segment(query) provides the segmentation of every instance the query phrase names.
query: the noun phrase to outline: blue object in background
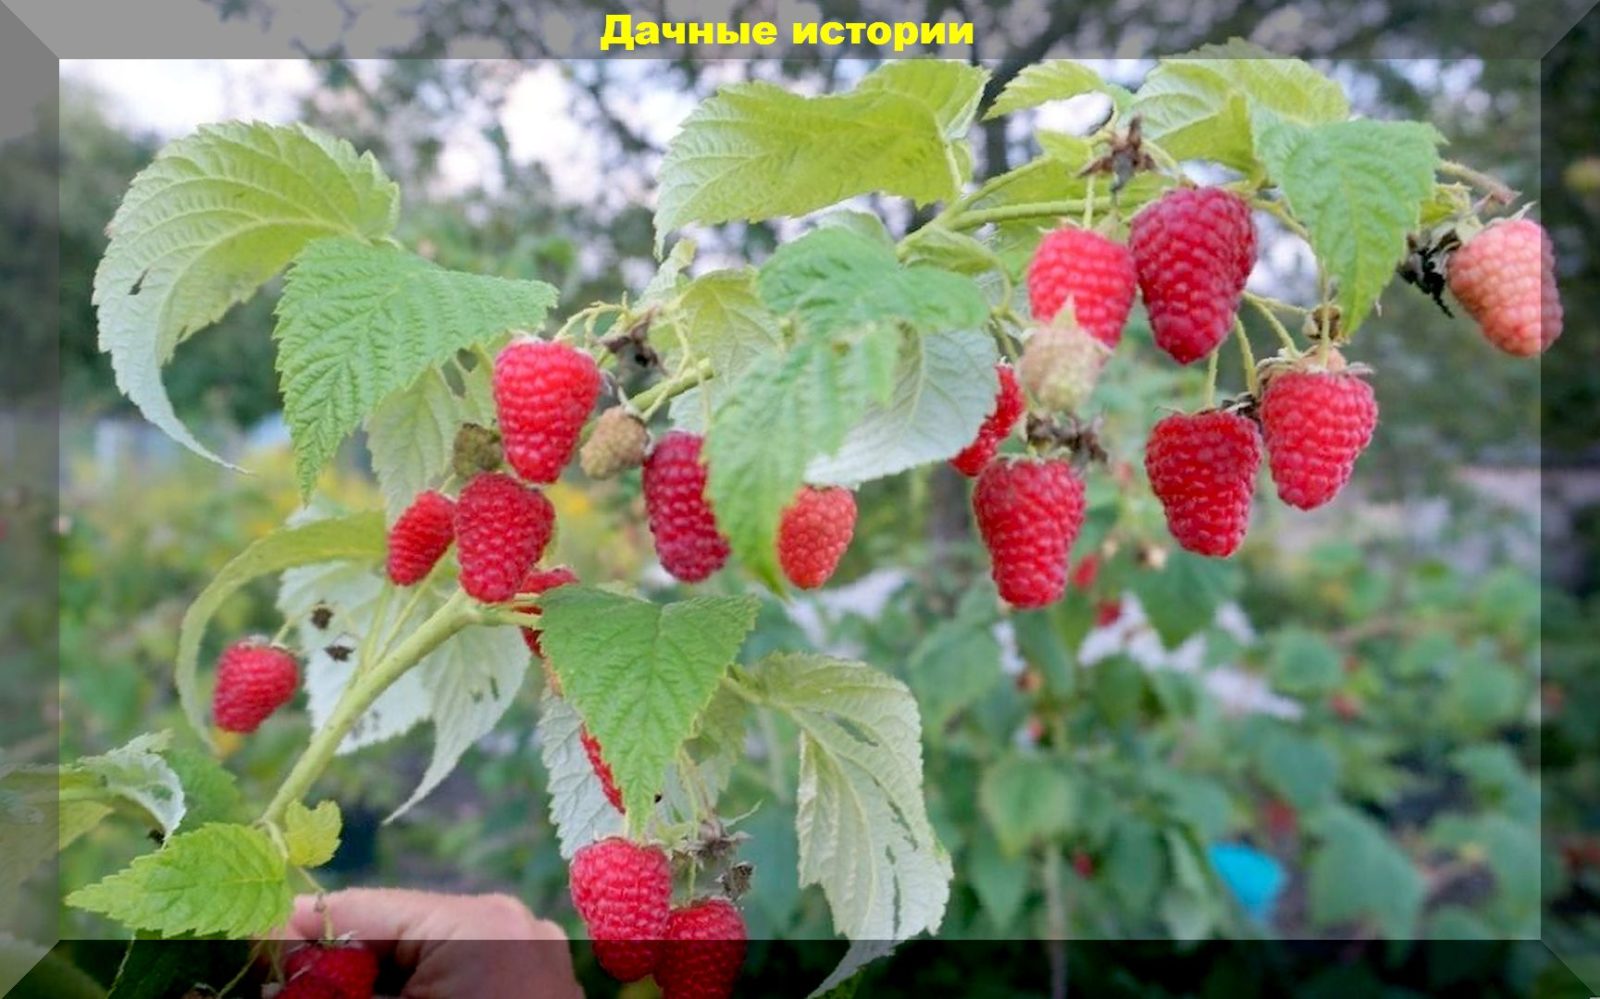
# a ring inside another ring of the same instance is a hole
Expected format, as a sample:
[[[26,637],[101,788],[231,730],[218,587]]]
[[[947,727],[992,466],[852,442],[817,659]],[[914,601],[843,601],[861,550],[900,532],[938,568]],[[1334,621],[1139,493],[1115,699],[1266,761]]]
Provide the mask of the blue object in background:
[[[1244,844],[1217,842],[1209,845],[1208,854],[1211,865],[1225,885],[1252,919],[1264,923],[1270,921],[1274,907],[1286,884],[1287,875],[1282,865],[1270,855]]]

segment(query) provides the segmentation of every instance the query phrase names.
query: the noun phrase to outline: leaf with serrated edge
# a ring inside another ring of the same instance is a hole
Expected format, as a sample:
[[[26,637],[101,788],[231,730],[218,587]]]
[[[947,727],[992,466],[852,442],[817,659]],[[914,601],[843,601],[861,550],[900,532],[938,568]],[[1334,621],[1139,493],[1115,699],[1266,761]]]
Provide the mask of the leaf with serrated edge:
[[[331,800],[323,800],[312,809],[299,802],[291,802],[284,814],[283,834],[290,864],[308,868],[318,867],[332,859],[341,841],[342,817],[338,804]]]
[[[379,561],[386,553],[386,536],[382,514],[372,512],[314,521],[300,526],[282,528],[256,541],[225,565],[189,607],[181,623],[175,669],[175,681],[185,714],[198,734],[209,744],[211,736],[205,721],[205,708],[198,691],[197,672],[199,648],[207,622],[227,598],[254,579],[292,567],[337,559]]]
[[[172,835],[186,815],[186,796],[178,775],[161,755],[170,742],[170,731],[139,736],[123,746],[102,755],[83,758],[77,765],[78,769],[97,778],[103,791],[110,796],[121,797],[140,805],[156,821],[164,835]]]
[[[450,358],[456,351],[497,338],[513,329],[538,329],[557,296],[556,288],[544,283],[448,271],[403,250],[345,239],[320,239],[297,255],[276,310],[277,368],[281,376],[285,416],[295,448],[297,473],[303,494],[309,494],[315,478],[338,446],[388,394],[406,387],[427,370]]]
[[[369,154],[358,155],[348,143],[299,125],[226,123],[202,126],[196,133],[170,143],[134,180],[107,229],[111,240],[93,278],[102,352],[110,353],[118,386],[152,423],[193,452],[220,462],[177,418],[161,379],[161,371],[180,343],[220,318],[233,305],[250,297],[312,239],[340,234],[356,238],[379,238],[394,229],[399,191]]]
[[[1110,93],[1107,85],[1099,73],[1091,68],[1070,60],[1047,60],[1023,68],[1005,87],[998,98],[983,117],[988,120],[1035,107],[1051,101],[1064,100],[1088,93]]]
[[[853,940],[902,940],[920,932],[937,930],[948,900],[952,866],[927,817],[922,788],[921,725],[914,698],[903,684],[860,663],[812,655],[777,654],[769,657],[750,673],[750,690],[764,705],[788,715],[800,730],[800,766],[797,808],[800,885],[819,884],[829,902],[835,928]]]
[[[1345,120],[1350,114],[1349,102],[1340,85],[1302,60],[1282,57],[1251,43],[1235,38],[1222,45],[1205,45],[1175,61],[1195,60],[1206,66],[1243,94],[1253,108],[1264,108],[1301,124],[1317,124]]]
[[[454,635],[426,657],[417,668],[429,697],[430,717],[434,730],[433,756],[413,794],[385,821],[400,817],[439,785],[476,741],[489,733],[508,709],[525,677],[530,664],[527,648],[515,627],[478,627]]]
[[[668,318],[652,329],[652,341],[661,345],[664,353],[673,361],[681,357],[682,344],[687,344],[696,356],[709,361],[718,377],[700,388],[702,392],[713,393],[718,385],[734,381],[753,361],[781,350],[782,344],[777,320],[755,291],[756,271],[747,269],[711,271],[688,282],[679,290],[676,307],[668,313]]]
[[[379,596],[385,583],[378,570],[369,563],[322,563],[290,569],[281,575],[277,608],[285,618],[299,621],[297,632],[305,669],[307,708],[313,729],[320,729],[327,721],[358,666],[356,653],[367,633],[377,626],[384,635],[394,627],[403,602],[391,599],[380,624],[375,624]],[[336,750],[341,755],[402,735],[430,717],[430,700],[418,668],[403,673],[359,718]],[[441,604],[447,595],[444,583],[436,583],[420,600],[411,620],[421,621]],[[311,611],[320,605],[330,610],[327,629],[319,629],[311,619]],[[329,649],[341,650],[337,657]]]
[[[993,339],[981,333],[968,331],[933,333],[913,341],[902,355],[889,402],[870,404],[834,452],[813,459],[806,468],[805,480],[818,484],[854,485],[895,474],[920,465],[949,458],[968,444],[993,405],[997,385],[993,369],[997,356]]]
[[[185,812],[184,823],[191,828],[213,822],[233,822],[241,819],[244,803],[235,776],[210,754],[199,750],[180,747],[166,751],[162,754],[177,776],[184,791]]]
[[[562,689],[603,749],[629,814],[639,818],[649,812],[669,764],[692,731],[754,622],[757,604],[753,598],[700,598],[662,606],[593,588],[567,585],[542,597],[542,646],[560,680]]]
[[[485,366],[479,365],[463,373],[464,392],[458,395],[439,369],[426,370],[412,385],[386,396],[366,420],[368,447],[372,457],[372,466],[390,518],[395,518],[412,502],[418,493],[439,483],[449,469],[456,432],[463,423],[471,422],[486,426],[493,424],[494,415],[490,377]]]
[[[669,145],[660,170],[655,226],[658,254],[667,233],[684,225],[803,215],[866,192],[883,191],[923,204],[953,196],[963,179],[963,159],[952,136],[970,116],[968,90],[981,81],[969,66],[949,62],[932,62],[917,70],[893,62],[866,76],[854,92],[806,98],[764,81],[725,86],[694,111]],[[918,84],[915,96],[901,89],[912,81]],[[935,86],[934,75],[950,78],[947,86]]]
[[[984,67],[946,60],[907,59],[886,62],[862,79],[856,93],[883,90],[896,92],[920,101],[932,111],[945,137],[953,141],[964,138],[972,126],[989,74]]]
[[[623,831],[622,817],[607,798],[581,741],[582,720],[567,700],[547,691],[542,701],[538,732],[541,758],[547,774],[546,788],[550,796],[550,820],[555,825],[561,858],[570,860],[577,850],[588,844]]]
[[[1336,283],[1342,330],[1351,334],[1363,323],[1406,252],[1406,235],[1418,226],[1423,203],[1432,195],[1441,135],[1428,123],[1357,120],[1305,128],[1262,112],[1257,119],[1257,142],[1272,179],[1281,187],[1295,217],[1307,227],[1317,259]]]
[[[893,953],[895,942],[883,940],[852,940],[839,964],[809,995],[806,999],[822,999],[851,981],[869,964]],[[853,994],[855,989],[850,989],[848,994]]]
[[[70,894],[66,900],[70,906],[102,914],[133,929],[147,930],[170,936],[187,933],[248,938],[281,926],[290,913],[292,899],[284,858],[264,832],[242,825],[212,824],[170,837],[161,849],[135,859],[127,868]]]
[[[1145,136],[1158,141],[1162,148],[1178,159],[1201,159],[1221,163],[1248,173],[1256,163],[1251,137],[1248,101],[1241,92],[1211,63],[1166,60],[1153,69],[1136,93],[1133,110],[1143,120]]]

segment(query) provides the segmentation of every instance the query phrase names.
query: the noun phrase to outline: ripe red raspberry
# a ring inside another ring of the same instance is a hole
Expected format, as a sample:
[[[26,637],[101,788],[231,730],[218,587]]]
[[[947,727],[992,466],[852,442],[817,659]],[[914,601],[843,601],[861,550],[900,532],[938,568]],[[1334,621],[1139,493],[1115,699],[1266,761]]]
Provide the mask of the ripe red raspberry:
[[[967,447],[950,459],[950,464],[967,477],[977,476],[994,456],[1002,443],[1012,430],[1024,412],[1025,406],[1022,390],[1010,365],[1002,363],[996,365],[998,388],[994,408],[979,427],[976,437]]]
[[[1073,867],[1078,876],[1086,880],[1093,878],[1097,870],[1097,864],[1093,855],[1087,851],[1081,849],[1074,852],[1072,860]]]
[[[1228,333],[1255,258],[1256,237],[1248,203],[1236,195],[1220,188],[1177,188],[1137,213],[1130,227],[1130,247],[1156,345],[1185,365],[1209,354]]]
[[[455,506],[451,500],[435,491],[425,491],[417,496],[396,521],[388,535],[387,571],[390,580],[397,586],[409,586],[424,579],[453,542]]]
[[[812,589],[822,586],[832,575],[852,538],[857,516],[857,508],[853,492],[841,487],[817,488],[805,485],[782,514],[777,540],[778,555],[783,571],[791,583],[803,589]]]
[[[1546,350],[1562,333],[1563,311],[1555,278],[1554,250],[1548,235],[1539,223],[1525,218],[1491,223],[1452,254],[1448,264],[1449,289],[1478,324],[1489,341],[1504,352],[1519,356],[1534,356]]]
[[[586,475],[595,479],[608,479],[626,470],[639,467],[644,459],[648,442],[648,432],[641,419],[620,406],[613,406],[600,414],[589,437],[580,450],[580,466]]]
[[[746,951],[747,931],[740,911],[727,899],[711,897],[671,911],[659,965],[655,975],[664,999],[726,999],[732,994]]]
[[[585,726],[580,729],[580,740],[596,777],[600,780],[606,798],[618,812],[623,812],[624,808],[620,791],[615,782],[613,772],[603,757],[600,745]]]
[[[1116,598],[1104,599],[1095,605],[1095,623],[1097,627],[1106,628],[1115,624],[1121,617],[1123,608],[1121,599]]]
[[[553,483],[570,458],[584,424],[601,390],[601,376],[592,357],[567,345],[526,338],[507,345],[496,358],[493,387],[506,459],[520,476],[533,483]]]
[[[1033,319],[1049,324],[1070,301],[1076,323],[1108,347],[1116,348],[1134,299],[1137,280],[1133,259],[1128,248],[1094,232],[1065,225],[1043,237],[1030,265],[1027,279]]]
[[[570,866],[571,894],[575,907],[586,924],[600,964],[612,976],[622,981],[633,981],[651,973],[656,967],[659,945],[667,930],[672,884],[668,856],[661,849],[634,843],[619,837],[610,837],[578,850]]]
[[[1271,378],[1263,392],[1260,413],[1271,474],[1281,500],[1296,508],[1310,510],[1331,501],[1349,480],[1355,461],[1371,440],[1379,414],[1372,389],[1366,381],[1350,372],[1303,369],[1284,372]]]
[[[1034,332],[1025,345],[1019,367],[1022,382],[1032,397],[1046,409],[1058,412],[1074,412],[1088,400],[1111,353],[1111,349],[1075,325],[1049,325]]]
[[[537,595],[561,586],[578,583],[578,576],[567,566],[558,566],[550,569],[532,568],[526,575],[519,590],[519,596]],[[521,628],[525,643],[534,655],[543,658],[542,646],[540,640],[541,629],[531,628]],[[536,612],[540,609],[535,605],[529,608]]]
[[[456,525],[461,587],[472,597],[488,604],[509,600],[517,593],[530,568],[536,563],[551,538],[556,512],[546,497],[503,473],[481,473],[464,487],[457,502]]]
[[[703,580],[722,567],[729,556],[729,546],[718,530],[712,509],[705,496],[707,469],[700,459],[703,440],[699,435],[673,430],[659,440],[643,466],[643,488],[649,524],[662,567],[677,579],[691,583]]]
[[[289,652],[259,639],[245,639],[231,644],[219,658],[213,700],[213,718],[218,728],[235,733],[252,733],[268,717],[291,699],[299,683],[299,672],[296,660]]]
[[[1067,462],[1060,460],[1009,460],[1002,458],[991,463],[979,478],[973,496],[974,510],[982,538],[991,555],[993,577],[1002,598],[1018,608],[1039,608],[1055,601],[1064,593],[1067,555],[1082,526],[1085,511],[1084,484]]]
[[[345,999],[344,995],[335,983],[316,976],[301,976],[287,982],[283,988],[276,993],[275,999]]]
[[[1091,552],[1081,558],[1071,570],[1069,581],[1073,588],[1082,591],[1087,591],[1093,588],[1094,584],[1098,577],[1101,566],[1101,561],[1099,555]]]
[[[304,981],[320,981],[333,987],[334,991],[328,994],[341,999],[371,999],[379,972],[379,963],[375,953],[359,945],[332,945],[310,944],[289,954],[285,962],[285,975],[291,986]]]
[[[1248,527],[1252,498],[1261,457],[1261,437],[1255,423],[1242,415],[1216,410],[1193,414],[1173,414],[1156,423],[1146,447],[1145,464],[1151,487],[1164,509],[1170,533],[1182,548],[1199,554],[1224,558],[1234,553],[1243,541]]]

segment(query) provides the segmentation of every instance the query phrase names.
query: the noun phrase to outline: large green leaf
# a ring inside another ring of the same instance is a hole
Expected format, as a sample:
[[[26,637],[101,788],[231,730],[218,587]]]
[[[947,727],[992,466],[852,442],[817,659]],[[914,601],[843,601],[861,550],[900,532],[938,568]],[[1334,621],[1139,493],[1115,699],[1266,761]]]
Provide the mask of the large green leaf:
[[[346,239],[326,239],[314,242],[296,257],[277,309],[278,370],[282,381],[286,421],[295,444],[297,470],[302,492],[309,493],[318,473],[340,444],[390,394],[412,385],[425,371],[452,357],[456,351],[500,337],[511,330],[537,330],[558,294],[549,284],[448,271],[403,250]]]
[[[1406,252],[1406,235],[1419,225],[1422,206],[1433,190],[1440,135],[1430,124],[1360,120],[1335,122],[1307,127],[1268,113],[1257,114],[1257,145],[1273,179],[1281,188],[1293,213],[1309,230],[1312,247],[1327,275],[1335,280],[1343,330],[1353,333],[1367,317],[1382,290],[1393,280],[1395,268]]]
[[[707,400],[714,404],[718,388],[735,380],[752,362],[782,349],[778,320],[763,303],[755,288],[756,270],[749,268],[734,270],[717,270],[700,275],[674,292],[674,306],[667,314],[666,319],[652,328],[652,342],[671,358],[681,358],[684,347],[711,363],[717,378],[700,389]]]
[[[439,368],[427,369],[408,387],[389,393],[366,419],[367,441],[373,468],[390,518],[397,517],[419,492],[437,485],[449,469],[456,432],[464,422],[491,425],[495,414],[488,366],[478,365],[462,374],[461,391],[457,391]]]
[[[231,306],[248,298],[313,239],[337,235],[360,239],[380,237],[393,230],[399,192],[370,155],[358,155],[349,144],[302,126],[227,123],[207,126],[166,146],[135,179],[108,227],[109,246],[95,273],[93,300],[98,309],[101,350],[110,353],[118,386],[151,422],[195,453],[221,461],[194,438],[174,413],[160,373],[180,343],[221,317]]]
[[[813,655],[774,654],[749,675],[748,691],[764,704],[787,715],[800,730],[800,766],[796,825],[800,849],[800,885],[820,884],[831,909],[835,929],[855,941],[896,941],[939,927],[949,895],[950,859],[936,837],[924,805],[920,723],[915,700],[904,685],[862,664]]]
[[[1032,64],[1022,69],[1005,87],[998,98],[983,117],[987,120],[1035,107],[1051,101],[1063,100],[1089,93],[1104,93],[1110,95],[1119,108],[1130,98],[1126,90],[1106,83],[1097,71],[1073,60],[1055,59]]]
[[[986,769],[978,788],[978,802],[1003,851],[1013,857],[1031,845],[1065,835],[1073,828],[1079,814],[1079,794],[1077,785],[1061,761],[1035,756],[1012,755]]]
[[[561,682],[563,692],[602,747],[631,818],[641,823],[661,790],[668,766],[689,736],[754,622],[757,604],[752,598],[700,598],[664,606],[596,589],[568,585],[543,596],[542,646]]]
[[[1375,922],[1385,938],[1404,939],[1411,935],[1424,898],[1424,881],[1410,858],[1371,819],[1340,805],[1329,810],[1315,824],[1314,831],[1321,844],[1311,856],[1308,874],[1309,916],[1314,927],[1334,927],[1354,920],[1369,919]]]
[[[1133,579],[1133,585],[1147,616],[1166,647],[1175,647],[1211,622],[1218,607],[1236,591],[1241,578],[1237,566],[1220,560],[1210,559],[1183,551],[1172,551],[1163,568],[1137,573]]]
[[[137,858],[129,867],[72,893],[66,900],[70,906],[102,914],[133,929],[176,935],[186,933],[243,937],[258,935],[280,926],[289,915],[292,899],[284,857],[261,829],[237,825],[212,824],[169,838],[160,850]]]
[[[123,798],[136,804],[154,819],[163,835],[171,835],[185,818],[187,810],[185,790],[176,772],[162,755],[170,741],[170,731],[138,736],[126,744],[101,755],[82,758],[72,769],[95,780],[95,789],[109,798]]]
[[[752,572],[775,589],[780,583],[774,541],[782,512],[802,484],[809,459],[836,451],[871,401],[886,399],[890,391],[901,333],[894,326],[879,325],[854,338],[804,337],[786,353],[771,355],[753,363],[722,398],[713,415],[704,451],[708,469],[708,496],[733,551]]]
[[[381,561],[387,548],[383,515],[374,512],[316,520],[302,525],[280,529],[253,543],[223,567],[189,607],[181,623],[174,679],[187,717],[199,735],[209,743],[210,733],[205,721],[205,705],[200,699],[197,681],[197,663],[201,640],[208,621],[226,599],[252,580],[293,567],[334,560]]]
[[[713,223],[801,215],[874,190],[911,198],[920,204],[953,196],[965,177],[970,155],[958,135],[970,121],[985,75],[958,62],[891,63],[867,75],[852,93],[805,97],[764,81],[726,86],[700,105],[670,144],[660,170],[655,226],[658,253],[667,233],[689,223]]]

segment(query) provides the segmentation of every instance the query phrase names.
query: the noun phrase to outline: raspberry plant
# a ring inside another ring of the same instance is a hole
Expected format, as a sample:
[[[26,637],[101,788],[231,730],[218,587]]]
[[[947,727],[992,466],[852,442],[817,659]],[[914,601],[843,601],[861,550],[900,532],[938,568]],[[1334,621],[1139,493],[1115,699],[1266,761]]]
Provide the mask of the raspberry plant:
[[[1308,66],[1236,42],[1161,61],[1135,92],[1070,61],[1043,62],[1021,73],[986,111],[989,118],[1096,93],[1109,111],[1089,135],[1036,132],[1041,156],[1003,175],[975,179],[969,139],[988,73],[963,63],[911,60],[880,66],[847,92],[807,98],[761,82],[724,87],[687,119],[661,164],[656,218],[659,273],[626,301],[564,304],[550,284],[445,271],[394,239],[400,194],[375,159],[312,129],[233,122],[173,142],[132,184],[94,284],[102,338],[122,389],[152,422],[197,454],[220,460],[176,418],[160,376],[178,346],[281,273],[276,361],[305,510],[229,562],[184,615],[175,681],[190,722],[216,746],[199,667],[212,614],[244,585],[275,576],[284,625],[273,641],[303,663],[312,739],[251,822],[224,821],[206,799],[216,781],[180,779],[157,735],[70,768],[64,783],[144,808],[165,835],[161,847],[67,899],[145,933],[256,936],[283,922],[298,877],[331,858],[341,826],[336,802],[307,803],[334,755],[367,750],[425,722],[433,726],[434,757],[400,815],[438,786],[544,661],[541,740],[564,857],[608,842],[670,858],[651,918],[685,921],[684,940],[722,944],[655,965],[655,948],[610,939],[589,915],[632,903],[575,896],[599,943],[620,944],[621,974],[722,981],[743,951],[737,896],[762,884],[738,859],[737,822],[717,805],[758,711],[787,715],[799,737],[798,882],[823,889],[836,931],[858,943],[823,992],[891,942],[940,929],[953,871],[922,800],[922,717],[908,687],[872,666],[795,648],[737,665],[758,606],[749,595],[699,595],[664,603],[605,580],[576,580],[541,562],[553,516],[540,488],[567,473],[587,423],[583,469],[594,476],[641,476],[649,525],[665,569],[688,584],[733,573],[778,591],[826,579],[855,522],[848,489],[951,460],[976,481],[976,514],[1004,598],[1030,608],[1060,599],[1085,509],[1138,520],[1140,505],[1119,503],[1143,462],[1099,439],[1093,417],[1140,288],[1163,346],[1180,363],[1208,361],[1204,390],[1152,402],[1234,428],[1237,476],[1183,451],[1214,446],[1203,431],[1166,429],[1151,468],[1180,544],[1210,556],[1235,550],[1253,489],[1255,423],[1280,495],[1299,507],[1331,501],[1374,430],[1368,372],[1349,363],[1397,270],[1437,293],[1454,253],[1486,257],[1449,282],[1494,343],[1519,355],[1547,348],[1560,331],[1548,246],[1513,220],[1502,185],[1438,155],[1443,137],[1427,123],[1354,119],[1340,86]],[[867,193],[938,209],[899,240],[878,217],[848,208],[820,215],[762,262],[706,270],[683,227],[815,214]],[[1307,243],[1319,266],[1318,300],[1291,304],[1247,291],[1258,226],[1278,227]],[[319,473],[355,431],[363,430],[386,510],[342,511],[317,493]],[[1238,314],[1245,305],[1279,336],[1282,351],[1257,363]],[[1238,351],[1240,391],[1218,405],[1219,355]]]

